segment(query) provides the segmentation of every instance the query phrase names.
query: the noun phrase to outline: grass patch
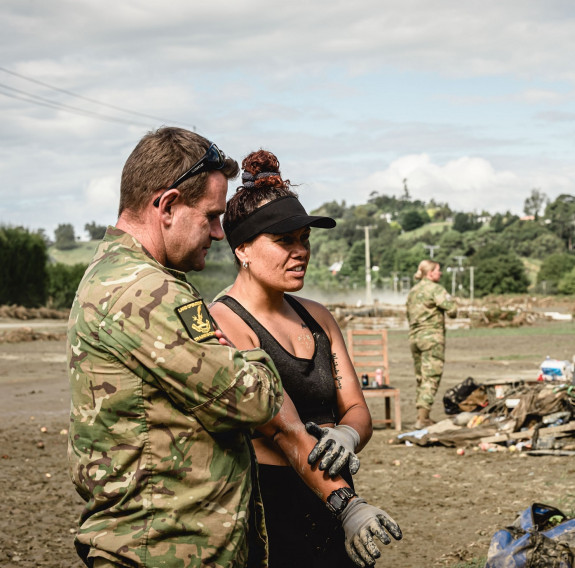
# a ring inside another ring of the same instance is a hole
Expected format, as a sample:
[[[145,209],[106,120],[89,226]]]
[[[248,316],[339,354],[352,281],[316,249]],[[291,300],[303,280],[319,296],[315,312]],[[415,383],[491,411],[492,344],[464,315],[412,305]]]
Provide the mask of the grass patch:
[[[547,325],[545,324],[530,326],[500,328],[477,328],[466,330],[447,330],[447,337],[466,337],[503,336],[542,336],[565,335],[573,334],[575,331],[575,325],[572,323],[551,323]]]
[[[480,557],[482,558],[472,559],[471,561],[463,563],[459,563],[452,566],[449,568],[484,568],[485,564],[487,560],[487,557]]]
[[[542,261],[538,259],[529,258],[525,257],[521,257],[521,260],[524,265],[528,277],[530,282],[530,286],[533,287],[537,284],[537,276],[541,267]]]
[[[445,228],[449,229],[453,223],[445,221],[446,222],[439,222],[429,223],[411,231],[405,232],[397,237],[401,240],[407,240],[407,241],[415,239],[428,232],[433,234],[442,232]]]
[[[447,338],[476,338],[489,336],[516,337],[570,335],[575,333],[575,323],[553,322],[549,322],[531,326],[512,327],[502,328],[476,328],[468,329],[446,330]],[[389,329],[388,333],[390,337],[399,340],[408,337],[408,331],[400,329]]]

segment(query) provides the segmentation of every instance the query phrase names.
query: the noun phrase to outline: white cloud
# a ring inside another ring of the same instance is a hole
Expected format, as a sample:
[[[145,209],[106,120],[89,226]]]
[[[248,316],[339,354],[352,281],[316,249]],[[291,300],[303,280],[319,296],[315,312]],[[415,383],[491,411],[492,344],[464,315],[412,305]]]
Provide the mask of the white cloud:
[[[567,175],[526,172],[522,175],[512,171],[497,171],[490,162],[482,158],[465,156],[442,164],[435,164],[427,154],[404,156],[392,162],[385,170],[377,172],[368,177],[364,183],[357,184],[365,200],[371,191],[400,197],[405,179],[411,196],[427,202],[432,198],[438,202],[446,202],[456,211],[476,211],[501,212],[509,210],[515,213],[521,213],[524,202],[533,188],[539,188],[551,197],[555,197],[561,193],[575,192],[575,185],[573,177]]]
[[[0,59],[2,67],[102,102],[160,118],[150,120],[89,103],[0,72],[0,111],[3,120],[0,141],[0,221],[53,229],[58,223],[71,222],[80,230],[90,220],[102,224],[115,221],[119,175],[125,159],[145,131],[166,122],[195,127],[239,160],[251,150],[264,146],[277,153],[287,176],[303,185],[299,194],[308,208],[335,199],[359,204],[373,190],[400,194],[405,177],[414,198],[443,200],[458,209],[497,210],[521,207],[531,188],[539,187],[551,197],[561,192],[575,193],[572,154],[574,103],[575,10],[570,0],[503,2],[499,0],[430,2],[426,0],[326,0],[273,3],[256,0],[214,0],[210,2],[127,0],[121,3],[104,0],[4,0],[0,5]],[[84,117],[3,96],[3,84],[63,103],[127,120],[131,125]]]
[[[97,217],[106,216],[112,219],[117,210],[119,198],[119,189],[120,177],[119,176],[108,176],[100,178],[92,179],[89,183],[84,192],[84,201],[86,208],[92,212]]]

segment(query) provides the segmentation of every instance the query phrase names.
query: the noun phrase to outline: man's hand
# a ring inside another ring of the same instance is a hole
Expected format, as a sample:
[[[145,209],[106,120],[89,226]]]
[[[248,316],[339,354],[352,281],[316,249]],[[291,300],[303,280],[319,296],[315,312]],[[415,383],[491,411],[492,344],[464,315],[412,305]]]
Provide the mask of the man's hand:
[[[308,463],[313,466],[321,458],[319,465],[319,469],[323,471],[329,468],[328,473],[330,477],[335,477],[347,463],[349,465],[350,474],[354,475],[359,470],[360,462],[354,452],[360,440],[359,435],[352,427],[345,425],[339,425],[332,428],[325,427],[323,428],[312,422],[308,422],[305,427],[307,432],[319,440],[308,456]]]
[[[385,546],[392,541],[385,530],[396,540],[401,540],[402,534],[400,527],[385,511],[370,505],[364,499],[356,498],[351,500],[342,513],[337,516],[342,524],[345,534],[345,547],[349,557],[358,567],[374,566],[377,558],[381,557],[381,553],[376,545],[373,537],[376,536]]]

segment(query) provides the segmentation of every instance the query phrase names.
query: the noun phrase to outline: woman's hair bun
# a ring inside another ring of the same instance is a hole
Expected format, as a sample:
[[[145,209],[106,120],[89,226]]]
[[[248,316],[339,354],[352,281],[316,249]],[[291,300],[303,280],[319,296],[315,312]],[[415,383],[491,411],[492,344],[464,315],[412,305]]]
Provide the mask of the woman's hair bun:
[[[290,185],[289,180],[284,181],[281,177],[279,160],[274,154],[265,150],[261,149],[251,153],[242,161],[242,186],[244,189],[265,187],[288,188]]]
[[[276,156],[272,153],[261,148],[260,150],[249,154],[242,162],[242,169],[247,172],[253,175],[254,177],[263,172],[269,172],[280,173],[280,163]]]

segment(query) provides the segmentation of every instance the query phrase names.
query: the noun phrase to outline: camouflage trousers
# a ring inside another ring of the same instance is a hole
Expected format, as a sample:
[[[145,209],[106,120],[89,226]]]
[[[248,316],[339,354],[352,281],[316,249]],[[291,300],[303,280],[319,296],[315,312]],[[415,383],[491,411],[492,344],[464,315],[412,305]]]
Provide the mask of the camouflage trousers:
[[[416,379],[416,407],[419,408],[431,409],[440,383],[443,371],[445,355],[445,345],[443,341],[438,341],[428,338],[418,339],[417,337],[410,340],[410,348],[413,356]]]

